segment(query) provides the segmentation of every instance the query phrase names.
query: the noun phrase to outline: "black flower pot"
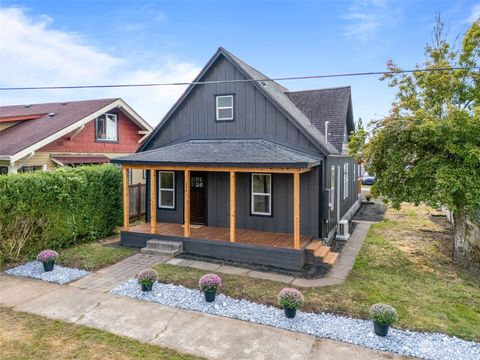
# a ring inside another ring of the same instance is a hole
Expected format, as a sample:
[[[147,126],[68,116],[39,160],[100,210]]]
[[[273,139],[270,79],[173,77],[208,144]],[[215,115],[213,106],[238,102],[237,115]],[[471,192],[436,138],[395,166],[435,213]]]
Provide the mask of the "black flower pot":
[[[284,312],[286,317],[289,318],[293,318],[297,315],[296,314],[297,309],[293,308],[284,308]]]
[[[378,323],[374,321],[374,330],[376,335],[384,337],[386,336],[389,330],[389,325],[383,324]]]
[[[205,301],[208,302],[213,302],[215,299],[216,295],[216,291],[204,291]]]
[[[142,291],[144,292],[148,292],[152,291],[153,283],[148,283],[150,284],[141,284]]]
[[[55,262],[53,261],[47,261],[42,263],[43,265],[43,267],[45,272],[49,272],[53,270],[54,268]]]

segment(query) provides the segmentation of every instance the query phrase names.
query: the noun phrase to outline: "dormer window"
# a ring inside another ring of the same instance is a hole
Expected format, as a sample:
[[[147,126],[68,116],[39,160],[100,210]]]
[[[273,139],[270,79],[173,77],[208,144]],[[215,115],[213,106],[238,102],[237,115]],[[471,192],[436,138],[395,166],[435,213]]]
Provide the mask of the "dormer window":
[[[115,142],[118,141],[118,129],[117,114],[111,114],[107,113],[100,116],[96,119],[96,140],[99,141]]]
[[[216,103],[216,121],[228,121],[234,119],[234,95],[218,95],[215,97]]]

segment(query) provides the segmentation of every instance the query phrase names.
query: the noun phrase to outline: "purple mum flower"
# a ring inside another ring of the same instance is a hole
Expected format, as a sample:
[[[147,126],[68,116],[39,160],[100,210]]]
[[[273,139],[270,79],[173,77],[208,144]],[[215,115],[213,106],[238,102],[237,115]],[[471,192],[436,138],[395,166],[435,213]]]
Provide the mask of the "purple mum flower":
[[[202,291],[211,292],[216,292],[221,285],[221,279],[218,275],[214,274],[206,274],[199,279],[199,286]]]
[[[140,271],[136,277],[138,281],[139,284],[142,284],[147,285],[153,283],[158,280],[158,275],[156,271],[152,269],[145,269],[141,271]]]
[[[279,305],[285,308],[293,309],[297,309],[303,306],[304,302],[304,297],[302,293],[298,290],[294,288],[283,288],[279,293],[277,297],[277,301]]]
[[[58,258],[58,254],[56,251],[47,249],[40,252],[37,256],[37,260],[43,263],[43,262],[47,262],[54,261]]]

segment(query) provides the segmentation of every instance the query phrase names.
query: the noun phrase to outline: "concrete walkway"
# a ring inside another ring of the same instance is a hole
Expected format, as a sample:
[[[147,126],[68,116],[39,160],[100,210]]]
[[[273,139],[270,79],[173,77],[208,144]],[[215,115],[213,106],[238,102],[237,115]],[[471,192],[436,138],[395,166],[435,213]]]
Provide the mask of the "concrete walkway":
[[[306,288],[311,287],[318,287],[336,285],[343,283],[345,281],[353,267],[356,257],[362,246],[370,227],[375,222],[356,221],[357,225],[342,251],[337,262],[324,278],[316,279],[308,279],[270,272],[257,271],[235,266],[222,265],[215,263],[177,258],[171,259],[165,263],[172,265],[188,267],[203,270],[221,273],[240,275],[253,278],[271,280]]]
[[[19,278],[0,274],[0,306],[12,307],[15,311],[22,311],[104,330],[119,335],[130,337],[144,342],[211,359],[254,360],[280,359],[310,359],[335,360],[350,359],[364,360],[408,359],[405,357],[364,348],[257,324],[164,306],[109,294],[102,284],[101,275],[96,278],[98,285],[90,288],[83,279],[84,287],[79,285],[80,281],[67,285],[58,285],[30,279]],[[117,276],[104,271],[104,278]],[[115,287],[118,283],[111,283],[109,287]]]

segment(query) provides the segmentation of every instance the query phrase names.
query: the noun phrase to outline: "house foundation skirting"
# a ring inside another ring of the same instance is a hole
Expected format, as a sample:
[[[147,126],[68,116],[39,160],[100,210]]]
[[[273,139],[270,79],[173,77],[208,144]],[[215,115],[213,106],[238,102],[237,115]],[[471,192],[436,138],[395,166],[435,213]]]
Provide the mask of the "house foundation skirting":
[[[146,246],[146,242],[151,239],[169,241],[182,242],[184,253],[193,255],[209,257],[217,259],[247,264],[269,266],[289,270],[299,270],[304,267],[305,259],[304,249],[292,249],[268,247],[231,242],[192,238],[188,238],[176,236],[144,233],[129,231],[121,231],[120,241],[122,246],[141,248]]]

